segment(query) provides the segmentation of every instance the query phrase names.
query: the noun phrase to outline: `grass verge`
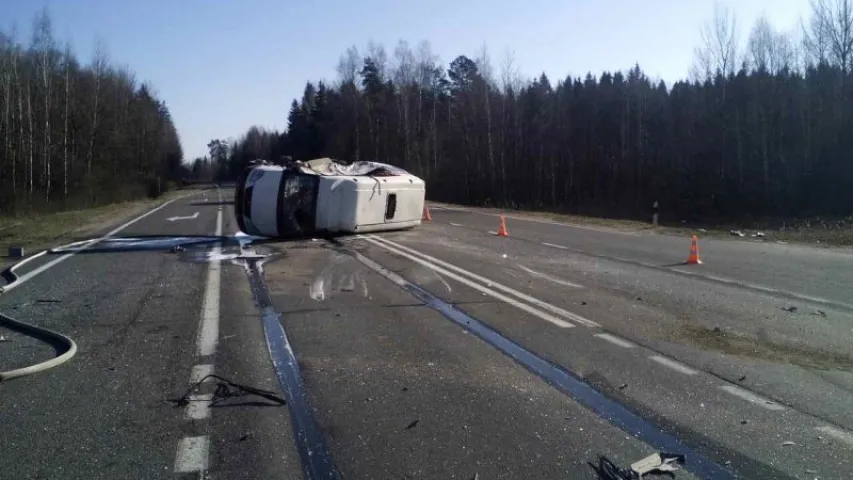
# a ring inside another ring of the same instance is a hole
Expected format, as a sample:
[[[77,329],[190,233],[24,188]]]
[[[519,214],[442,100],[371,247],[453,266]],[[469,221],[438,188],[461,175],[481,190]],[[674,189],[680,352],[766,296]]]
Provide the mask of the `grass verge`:
[[[124,202],[86,209],[76,210],[47,214],[38,214],[27,216],[0,217],[0,257],[7,257],[9,246],[23,246],[27,255],[61,244],[73,241],[73,237],[89,235],[93,236],[121,223],[130,217],[138,215],[164,202],[187,193],[183,191],[171,191],[156,199],[146,199]]]
[[[829,220],[825,219],[767,220],[754,222],[709,224],[671,223],[664,222],[656,228],[649,222],[558,213],[455,205],[438,202],[429,202],[433,205],[461,208],[473,211],[497,215],[504,214],[508,218],[518,217],[583,226],[588,226],[621,231],[646,232],[668,235],[683,236],[696,235],[703,238],[711,238],[758,242],[771,242],[805,244],[815,246],[853,246],[853,217],[842,218]],[[742,231],[743,236],[732,235],[732,231]],[[764,236],[757,236],[760,231]]]

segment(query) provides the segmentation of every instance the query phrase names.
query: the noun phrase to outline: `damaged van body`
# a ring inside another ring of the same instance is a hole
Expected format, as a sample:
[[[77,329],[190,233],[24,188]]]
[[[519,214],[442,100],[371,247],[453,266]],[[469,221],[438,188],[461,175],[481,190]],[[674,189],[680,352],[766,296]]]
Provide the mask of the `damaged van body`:
[[[247,234],[270,237],[292,237],[323,233],[359,233],[410,228],[420,224],[425,200],[425,184],[423,180],[395,166],[374,162],[356,162],[347,166],[327,157],[304,162],[291,162],[283,166],[258,161],[246,170],[236,187],[235,212],[240,229]]]

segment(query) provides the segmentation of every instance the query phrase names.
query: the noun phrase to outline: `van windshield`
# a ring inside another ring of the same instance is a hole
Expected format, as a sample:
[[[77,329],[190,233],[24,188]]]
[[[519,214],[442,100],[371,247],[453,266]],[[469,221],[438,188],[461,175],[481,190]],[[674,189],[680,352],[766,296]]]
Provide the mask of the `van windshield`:
[[[282,176],[281,199],[278,221],[278,231],[282,236],[301,235],[309,234],[315,230],[316,202],[319,177],[313,175],[291,174],[286,173]]]

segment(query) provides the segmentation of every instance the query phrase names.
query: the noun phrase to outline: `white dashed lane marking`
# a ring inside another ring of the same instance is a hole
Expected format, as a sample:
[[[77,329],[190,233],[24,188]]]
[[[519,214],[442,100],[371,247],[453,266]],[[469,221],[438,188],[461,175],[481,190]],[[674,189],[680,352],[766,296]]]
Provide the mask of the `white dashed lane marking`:
[[[831,426],[824,426],[820,427],[816,427],[816,430],[833,438],[840,441],[848,446],[853,447],[853,434],[850,433]]]
[[[634,344],[620,337],[613,335],[605,333],[600,333],[594,335],[594,336],[618,346],[625,348],[634,348]]]
[[[749,402],[769,410],[777,411],[781,411],[785,409],[785,407],[777,403],[762,397],[753,393],[748,390],[732,385],[719,386],[720,389]]]
[[[203,471],[207,469],[209,446],[209,436],[197,436],[195,437],[186,437],[181,440],[178,445],[178,453],[176,457],[175,468],[175,473],[182,473]]]
[[[689,375],[694,375],[698,373],[697,371],[681,363],[663,356],[654,355],[649,357],[652,360],[673,370]]]

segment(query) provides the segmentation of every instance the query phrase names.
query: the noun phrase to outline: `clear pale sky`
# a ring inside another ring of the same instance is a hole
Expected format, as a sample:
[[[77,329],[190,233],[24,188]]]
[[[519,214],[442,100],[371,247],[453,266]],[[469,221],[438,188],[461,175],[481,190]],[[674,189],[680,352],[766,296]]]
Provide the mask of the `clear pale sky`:
[[[398,40],[407,40],[413,48],[422,40],[428,40],[445,65],[460,53],[474,57],[485,43],[497,68],[508,49],[514,51],[517,66],[526,78],[545,72],[554,83],[565,76],[628,69],[637,61],[648,76],[671,82],[686,77],[699,36],[699,26],[713,15],[714,0],[438,0],[411,2],[396,0],[329,1],[275,0],[0,0],[0,28],[7,32],[16,24],[19,38],[29,40],[31,23],[36,12],[46,5],[52,17],[55,37],[60,41],[69,40],[81,61],[89,62],[96,37],[104,41],[112,61],[131,66],[140,80],[150,81],[170,109],[182,140],[186,160],[206,154],[209,139],[238,137],[253,124],[283,130],[291,99],[301,95],[306,80],[335,79],[336,60],[353,44],[363,53],[369,40],[384,44],[390,57]],[[754,20],[764,12],[775,27],[793,31],[809,10],[808,0],[719,0],[736,13],[743,43]]]

